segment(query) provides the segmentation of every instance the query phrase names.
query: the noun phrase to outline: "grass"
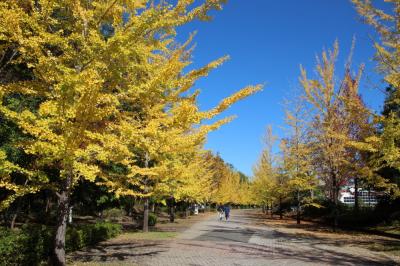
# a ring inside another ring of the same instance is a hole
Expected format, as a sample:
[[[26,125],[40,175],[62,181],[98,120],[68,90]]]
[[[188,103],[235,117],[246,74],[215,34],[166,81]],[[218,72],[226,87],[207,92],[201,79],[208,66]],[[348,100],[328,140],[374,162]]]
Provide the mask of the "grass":
[[[153,232],[149,232],[145,233],[141,232],[133,232],[125,233],[119,236],[117,240],[131,240],[129,239],[136,240],[159,240],[172,238],[176,237],[178,233],[174,232],[159,232],[155,231]]]
[[[390,224],[384,224],[384,223],[379,225],[368,228],[368,229],[385,233],[391,234],[394,236],[400,236],[400,222],[398,221],[394,221]]]
[[[388,226],[381,226],[373,228],[372,227],[373,230],[382,231],[380,232],[391,234],[395,236],[400,236],[400,228],[398,226],[394,227]]]
[[[101,262],[98,261],[94,262],[78,262],[70,264],[67,265],[76,266],[95,266],[99,265],[116,266],[134,266],[138,265],[133,263],[134,262],[117,262],[119,261],[113,262]]]
[[[396,228],[394,229],[390,229],[385,231],[385,232],[393,234],[400,235],[400,228]]]
[[[393,255],[398,256],[400,256],[400,242],[393,242],[391,243],[383,243],[385,244],[380,243],[376,243],[369,245],[368,249],[375,251],[382,252]]]

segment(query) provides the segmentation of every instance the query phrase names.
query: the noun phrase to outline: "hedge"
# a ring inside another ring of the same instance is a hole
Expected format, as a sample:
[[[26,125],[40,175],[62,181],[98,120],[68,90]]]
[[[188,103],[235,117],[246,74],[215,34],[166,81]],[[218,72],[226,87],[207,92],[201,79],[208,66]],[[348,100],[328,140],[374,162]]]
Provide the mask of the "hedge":
[[[100,242],[114,237],[121,233],[121,229],[122,229],[121,225],[107,222],[101,222],[94,224],[90,224],[73,227],[69,227],[67,230],[66,241],[66,250],[67,252],[81,249],[86,246],[94,245]]]
[[[0,266],[17,265],[39,265],[43,262],[47,261],[51,250],[54,228],[38,225],[26,225],[19,229],[14,231],[4,228],[0,228]],[[66,241],[66,251],[69,252],[81,249],[87,246],[95,245],[99,242],[109,239],[116,236],[121,233],[122,225],[105,222],[99,222],[95,224],[74,225],[67,228]]]

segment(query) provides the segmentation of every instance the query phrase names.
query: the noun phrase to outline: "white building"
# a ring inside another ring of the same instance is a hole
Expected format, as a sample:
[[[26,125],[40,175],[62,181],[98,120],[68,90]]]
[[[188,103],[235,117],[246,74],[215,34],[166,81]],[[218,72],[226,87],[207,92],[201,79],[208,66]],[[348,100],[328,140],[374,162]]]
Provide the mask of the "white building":
[[[358,195],[359,205],[362,206],[373,206],[377,204],[377,201],[376,192],[372,191],[364,190],[362,188],[358,188]],[[339,193],[339,200],[343,203],[349,205],[354,205],[355,201],[355,191],[354,187],[348,186],[342,188]]]

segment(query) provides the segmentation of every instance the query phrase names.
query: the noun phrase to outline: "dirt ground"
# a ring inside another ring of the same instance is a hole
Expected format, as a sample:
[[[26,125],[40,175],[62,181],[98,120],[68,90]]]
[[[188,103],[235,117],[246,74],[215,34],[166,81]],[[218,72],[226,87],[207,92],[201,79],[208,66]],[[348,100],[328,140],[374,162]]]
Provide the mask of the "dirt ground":
[[[391,257],[400,262],[400,241],[399,239],[373,234],[348,230],[337,229],[335,233],[330,226],[308,221],[301,221],[300,226],[294,219],[285,217],[281,220],[278,215],[271,218],[270,215],[260,212],[256,214],[262,219],[257,219],[255,224],[260,225],[265,225],[283,233],[292,234],[304,238],[310,238],[319,239],[333,244],[339,246],[355,246],[365,248],[374,251],[381,252]]]

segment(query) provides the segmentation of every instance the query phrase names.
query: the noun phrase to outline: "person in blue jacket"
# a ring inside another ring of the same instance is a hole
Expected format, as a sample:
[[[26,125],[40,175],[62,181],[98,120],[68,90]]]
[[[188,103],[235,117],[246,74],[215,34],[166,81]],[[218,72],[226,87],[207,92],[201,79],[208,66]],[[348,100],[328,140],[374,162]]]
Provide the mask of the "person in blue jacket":
[[[226,220],[228,220],[230,215],[230,206],[229,205],[225,205],[224,207],[224,211]]]

